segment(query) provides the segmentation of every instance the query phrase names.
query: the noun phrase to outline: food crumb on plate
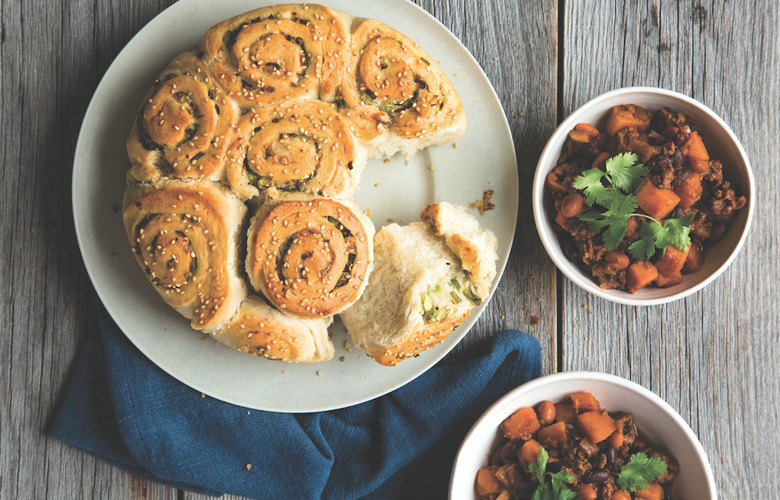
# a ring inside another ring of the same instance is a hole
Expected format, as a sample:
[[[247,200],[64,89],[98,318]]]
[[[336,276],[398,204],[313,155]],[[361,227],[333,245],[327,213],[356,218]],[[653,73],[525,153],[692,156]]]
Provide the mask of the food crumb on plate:
[[[348,352],[352,352],[352,350],[349,341],[345,341],[344,347]]]
[[[202,399],[205,398],[205,394],[203,393],[200,394],[200,395]]]
[[[317,376],[322,376],[322,371],[317,370],[319,371],[316,372]]]
[[[494,190],[487,190],[483,192],[482,199],[472,204],[472,207],[478,209],[481,215],[485,215],[489,211],[495,209],[495,204],[491,202],[492,197],[494,193]]]
[[[344,362],[345,361],[345,357],[343,356],[342,355],[339,359],[340,362]]]

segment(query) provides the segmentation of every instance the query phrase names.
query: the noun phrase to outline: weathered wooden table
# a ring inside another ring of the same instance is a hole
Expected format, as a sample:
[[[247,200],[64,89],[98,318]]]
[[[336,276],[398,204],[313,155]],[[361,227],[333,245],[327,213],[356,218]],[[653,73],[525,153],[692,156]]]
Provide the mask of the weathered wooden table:
[[[511,260],[488,310],[457,350],[507,327],[525,329],[542,343],[545,371],[596,370],[624,376],[653,390],[678,410],[696,432],[709,456],[722,498],[778,498],[777,465],[780,461],[780,327],[780,162],[780,36],[780,11],[774,1],[746,0],[615,2],[495,0],[416,0],[459,37],[479,61],[498,92],[514,133],[520,179],[520,217]],[[127,41],[171,0],[24,0],[0,2],[0,116],[2,171],[0,207],[0,367],[0,498],[194,498],[199,497],[140,479],[45,436],[45,426],[89,322],[91,287],[78,252],[71,214],[70,183],[75,142],[87,104],[103,73]],[[686,93],[713,108],[733,127],[751,158],[757,181],[757,212],[746,247],[726,273],[706,289],[682,301],[663,306],[640,308],[621,306],[588,296],[557,272],[540,243],[531,217],[530,186],[537,158],[557,122],[586,100],[610,89],[634,85],[658,86]]]

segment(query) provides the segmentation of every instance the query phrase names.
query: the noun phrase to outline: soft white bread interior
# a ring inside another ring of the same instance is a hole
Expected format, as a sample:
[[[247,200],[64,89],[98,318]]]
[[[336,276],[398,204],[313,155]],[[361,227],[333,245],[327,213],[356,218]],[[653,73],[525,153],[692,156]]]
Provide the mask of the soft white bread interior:
[[[374,238],[374,268],[370,282],[360,299],[340,316],[355,344],[383,365],[393,366],[443,341],[451,331],[468,317],[472,308],[482,301],[469,274],[461,265],[460,259],[448,246],[444,237],[435,234],[432,224],[425,222],[416,222],[406,226],[390,224],[378,232]],[[479,254],[479,260],[488,260],[491,256]],[[481,247],[475,247],[477,252],[481,252]]]
[[[301,319],[288,316],[276,310],[259,297],[249,296],[241,305],[234,317],[224,325],[210,332],[213,337],[220,342],[239,351],[256,356],[286,362],[317,362],[330,360],[334,354],[334,347],[329,338],[327,328],[332,322],[332,318]]]
[[[474,286],[475,293],[480,299],[488,296],[491,285],[496,275],[497,245],[497,239],[491,231],[480,227],[476,218],[468,214],[465,207],[445,202],[428,205],[421,214],[421,218],[430,224],[437,236],[444,237],[447,245],[460,259],[463,269],[467,271]]]

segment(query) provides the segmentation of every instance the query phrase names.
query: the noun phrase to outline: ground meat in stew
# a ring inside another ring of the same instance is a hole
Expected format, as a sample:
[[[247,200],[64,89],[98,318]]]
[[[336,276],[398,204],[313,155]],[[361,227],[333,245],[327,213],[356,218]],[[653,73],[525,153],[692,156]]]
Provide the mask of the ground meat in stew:
[[[518,500],[531,499],[540,484],[531,464],[537,464],[540,450],[544,449],[549,456],[545,471],[552,474],[564,471],[574,477],[566,483],[566,488],[576,493],[582,500],[627,500],[643,498],[669,498],[667,488],[680,470],[676,460],[665,450],[653,444],[638,431],[633,413],[620,411],[611,412],[601,409],[599,402],[589,393],[581,391],[556,404],[545,400],[533,408],[521,408],[503,422],[500,427],[502,438],[489,454],[487,466],[479,471],[475,480],[476,493],[480,500]],[[658,458],[666,467],[666,472],[647,483],[647,489],[638,491],[622,490],[618,480],[623,468],[637,453],[643,453],[649,458]]]
[[[624,152],[635,152],[648,171],[647,178],[658,189],[674,191],[682,199],[666,218],[680,218],[694,213],[690,231],[691,245],[682,268],[678,267],[662,273],[666,268],[660,267],[657,279],[650,283],[660,287],[671,286],[682,282],[682,274],[695,272],[702,266],[707,245],[723,237],[731,220],[746,203],[746,199],[723,175],[721,162],[709,158],[699,133],[692,130],[687,115],[666,109],[651,114],[639,106],[630,104],[613,107],[605,130],[599,130],[588,124],[578,124],[570,133],[558,164],[546,178],[545,187],[553,201],[548,209],[558,231],[565,234],[563,238],[564,255],[590,272],[601,288],[634,291],[627,281],[627,267],[638,261],[628,251],[629,245],[639,239],[639,232],[648,219],[632,216],[624,238],[614,251],[623,256],[616,255],[605,247],[599,234],[595,234],[578,216],[587,206],[579,211],[569,208],[583,203],[570,195],[582,193],[573,187],[573,181],[586,170],[592,168],[604,170],[607,159]],[[611,116],[620,113],[630,116],[629,120],[612,120]],[[660,251],[647,265],[655,268]],[[627,256],[627,265],[616,265],[616,260],[624,264]]]

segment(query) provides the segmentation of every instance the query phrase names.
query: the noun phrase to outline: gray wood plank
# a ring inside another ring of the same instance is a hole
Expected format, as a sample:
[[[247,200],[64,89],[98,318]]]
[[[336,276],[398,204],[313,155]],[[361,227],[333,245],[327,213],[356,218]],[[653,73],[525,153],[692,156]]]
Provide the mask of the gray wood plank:
[[[702,291],[682,301],[658,307],[636,308],[621,306],[590,297],[566,279],[562,292],[563,369],[605,371],[626,377],[652,389],[678,410],[697,432],[713,466],[717,484],[722,498],[769,498],[776,494],[777,483],[761,479],[773,476],[780,440],[773,434],[760,431],[777,426],[780,388],[775,371],[780,365],[777,327],[780,293],[778,289],[778,234],[770,229],[778,216],[778,146],[774,138],[780,133],[777,114],[780,97],[778,84],[780,44],[772,33],[778,24],[777,9],[763,2],[648,2],[565,2],[565,28],[563,102],[566,114],[590,98],[613,88],[635,85],[661,86],[691,95],[718,112],[740,137],[752,161],[757,180],[759,202],[754,225],[744,250],[724,275]]]
[[[64,3],[52,1],[2,2],[2,34],[0,38],[0,128],[3,132],[0,144],[2,187],[0,227],[0,313],[4,319],[0,341],[0,357],[3,361],[0,389],[0,498],[175,498],[176,490],[149,483],[45,436],[45,427],[66,378],[82,332],[86,329],[90,288],[76,244],[71,214],[70,181],[72,156],[81,119],[100,75],[123,45],[161,6],[157,3],[111,15],[110,3],[76,0]],[[110,10],[95,12],[96,6]]]

